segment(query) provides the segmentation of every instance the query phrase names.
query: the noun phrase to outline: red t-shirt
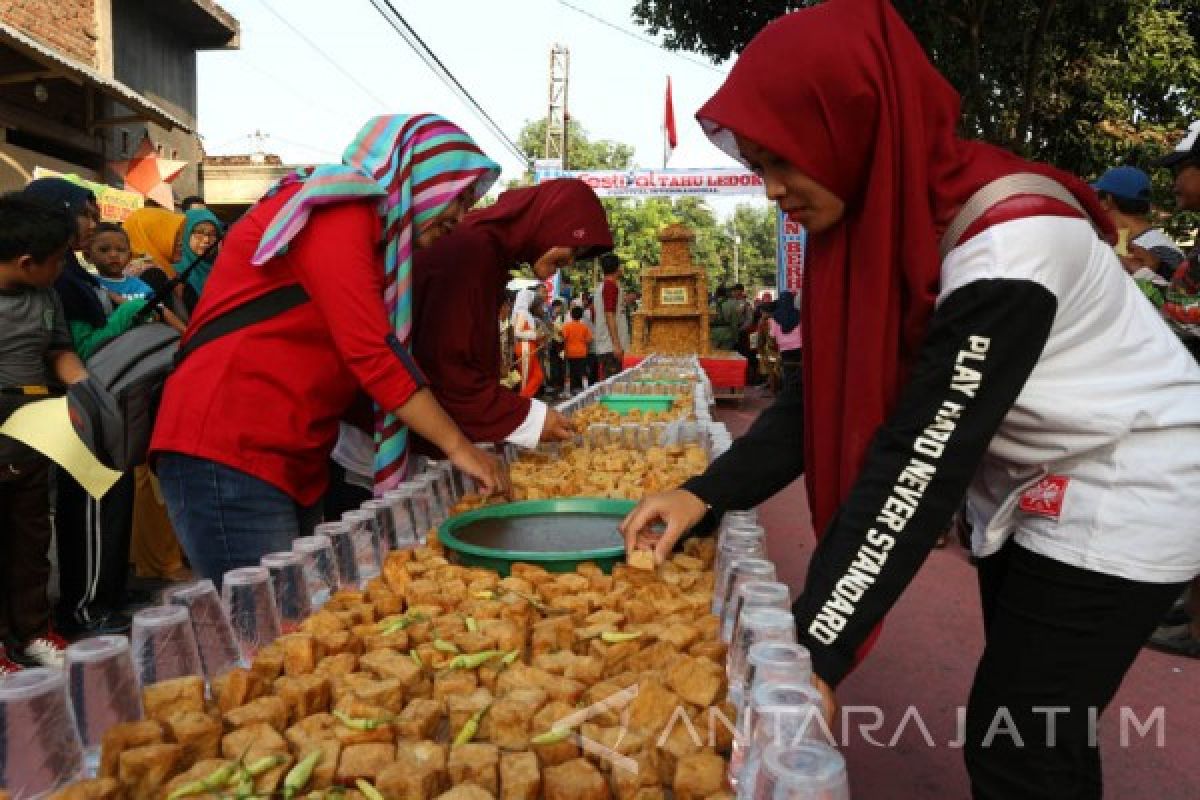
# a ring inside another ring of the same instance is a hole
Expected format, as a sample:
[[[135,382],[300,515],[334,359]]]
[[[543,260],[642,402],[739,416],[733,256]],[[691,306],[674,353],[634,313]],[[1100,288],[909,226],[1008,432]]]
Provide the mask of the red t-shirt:
[[[620,289],[615,279],[606,277],[603,282],[602,289],[602,307],[606,313],[616,313],[618,309],[618,305]]]
[[[342,203],[316,210],[286,251],[258,268],[249,263],[265,228],[283,204],[299,189],[295,186],[261,202],[232,228],[222,247],[188,330],[194,331],[213,318],[277,287],[299,282],[311,300],[280,315],[212,341],[193,352],[167,382],[151,446],[152,454],[175,452],[211,460],[238,469],[280,488],[302,505],[313,505],[327,489],[327,461],[337,436],[338,422],[362,388],[383,408],[395,409],[405,404],[424,381],[419,369],[395,339],[382,299],[383,271],[380,221],[371,201]]]
[[[563,325],[562,332],[564,343],[565,357],[570,359],[577,358],[585,358],[587,354],[588,344],[593,338],[590,329],[581,321],[572,320]]]

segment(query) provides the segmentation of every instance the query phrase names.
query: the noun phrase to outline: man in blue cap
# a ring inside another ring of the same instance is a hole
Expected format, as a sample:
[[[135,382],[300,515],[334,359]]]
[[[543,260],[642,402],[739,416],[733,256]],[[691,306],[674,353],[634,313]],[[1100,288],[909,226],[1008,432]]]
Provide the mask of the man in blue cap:
[[[1125,234],[1128,253],[1119,253],[1122,262],[1131,275],[1136,275],[1143,269],[1153,272],[1159,283],[1169,282],[1179,264],[1184,258],[1184,253],[1166,233],[1154,226],[1150,219],[1151,205],[1151,181],[1147,173],[1133,166],[1120,166],[1108,170],[1093,185],[1117,230]]]

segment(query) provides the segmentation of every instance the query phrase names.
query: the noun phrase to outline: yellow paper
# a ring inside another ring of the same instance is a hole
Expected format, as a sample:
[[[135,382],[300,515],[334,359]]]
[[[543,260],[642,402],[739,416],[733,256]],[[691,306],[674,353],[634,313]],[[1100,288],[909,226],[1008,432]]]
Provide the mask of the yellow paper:
[[[109,469],[100,463],[79,437],[70,421],[66,397],[57,397],[27,404],[14,411],[0,428],[0,432],[43,454],[71,474],[80,485],[93,497],[99,499],[120,479],[121,473]]]
[[[1118,231],[1118,238],[1115,250],[1118,256],[1125,257],[1129,256],[1128,244],[1130,239],[1131,230],[1127,228],[1120,228]]]

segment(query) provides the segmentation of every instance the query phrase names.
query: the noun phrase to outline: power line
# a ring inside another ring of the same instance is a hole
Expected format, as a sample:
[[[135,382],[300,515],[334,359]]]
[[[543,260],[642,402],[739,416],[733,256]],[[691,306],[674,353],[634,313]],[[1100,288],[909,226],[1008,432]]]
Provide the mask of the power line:
[[[494,134],[518,159],[524,165],[529,166],[529,158],[508,136],[503,129],[474,98],[399,12],[390,0],[370,0],[373,6],[397,33],[447,86],[460,95]]]
[[[566,0],[557,0],[560,4],[570,9],[641,43],[659,50],[667,54],[722,75],[728,75],[727,71],[720,68],[711,63],[692,57],[684,53],[669,49],[652,39],[618,25]]]
[[[324,50],[273,8],[266,0],[258,0],[264,8],[339,72],[353,83],[384,110],[389,109],[389,103],[378,96],[354,75],[343,67],[328,54]]]

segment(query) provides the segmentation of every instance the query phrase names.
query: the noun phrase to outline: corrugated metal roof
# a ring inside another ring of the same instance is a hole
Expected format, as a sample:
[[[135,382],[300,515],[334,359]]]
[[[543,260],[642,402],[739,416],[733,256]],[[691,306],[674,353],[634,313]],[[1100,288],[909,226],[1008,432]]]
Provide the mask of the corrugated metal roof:
[[[172,128],[177,128],[189,133],[194,132],[193,128],[121,82],[103,76],[90,67],[65,56],[6,23],[0,21],[0,43],[9,45],[31,59],[40,62],[49,69],[63,71],[76,76],[124,106],[158,124]]]

